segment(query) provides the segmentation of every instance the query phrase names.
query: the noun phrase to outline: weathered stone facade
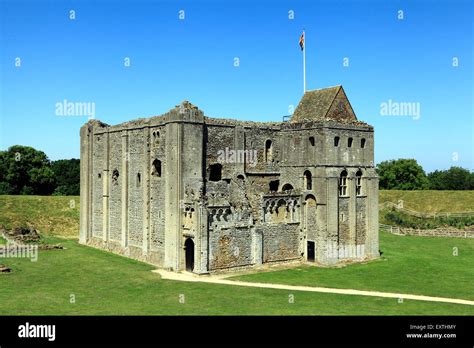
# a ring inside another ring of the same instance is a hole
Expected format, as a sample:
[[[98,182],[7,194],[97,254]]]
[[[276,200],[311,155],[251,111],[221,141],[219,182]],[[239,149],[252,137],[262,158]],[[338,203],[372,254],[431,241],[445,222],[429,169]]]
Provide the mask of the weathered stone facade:
[[[349,259],[366,259],[378,256],[378,180],[374,167],[374,147],[373,128],[357,119],[341,86],[306,92],[289,122],[260,123],[206,117],[197,107],[185,102],[163,115],[110,126],[96,120],[90,121],[81,128],[81,213],[80,242],[178,271],[186,269],[201,273],[289,260],[315,261],[326,265]]]

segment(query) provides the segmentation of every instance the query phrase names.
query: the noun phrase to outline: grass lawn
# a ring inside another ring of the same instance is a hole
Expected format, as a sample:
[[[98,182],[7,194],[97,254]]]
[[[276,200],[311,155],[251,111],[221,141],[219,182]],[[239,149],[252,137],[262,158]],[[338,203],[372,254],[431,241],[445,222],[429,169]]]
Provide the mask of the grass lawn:
[[[4,238],[0,236],[0,245],[5,245],[7,242]]]
[[[248,281],[341,288],[350,288],[362,290],[374,290],[422,295],[446,297],[474,300],[474,239],[431,237],[398,236],[380,232],[380,248],[383,254],[380,260],[362,264],[355,264],[340,268],[321,268],[310,265],[305,265],[292,269],[269,272],[264,272],[236,277],[236,279]],[[457,250],[458,256],[452,254]]]
[[[189,283],[161,280],[159,275],[151,272],[152,266],[96,249],[79,245],[76,240],[79,228],[79,197],[5,196],[0,196],[0,223],[8,226],[31,224],[42,233],[45,242],[64,244],[66,250],[40,251],[37,263],[28,259],[0,258],[0,262],[13,269],[12,273],[0,274],[0,315],[204,315],[208,314],[221,315],[474,315],[474,306],[406,300],[400,304],[396,299],[264,289],[200,283]],[[348,266],[340,269],[303,266],[292,269],[241,276],[241,280],[288,284],[376,290],[468,299],[474,299],[474,240],[448,238],[402,237],[382,233],[380,237],[383,256],[380,261]],[[455,206],[444,208],[443,198],[438,201],[438,210],[467,210],[473,206],[463,191],[456,193],[459,202],[465,205],[464,209]],[[295,303],[289,303],[288,297],[291,292],[295,297]],[[185,304],[179,302],[180,293],[185,295]],[[454,246],[458,248],[459,256],[452,256]],[[426,194],[419,191],[402,194]],[[73,294],[76,303],[69,302]],[[55,236],[63,236],[69,239],[59,239]],[[382,191],[381,196],[387,196],[386,191]]]
[[[391,202],[396,203],[400,200],[404,200],[404,208],[411,209],[416,211],[429,213],[440,212],[455,212],[474,211],[474,190],[455,191],[417,190],[411,191],[395,190],[379,190],[379,203]]]
[[[0,225],[4,225],[8,228],[15,226],[23,226],[31,224],[43,235],[54,235],[69,238],[78,238],[79,224],[79,207],[80,201],[78,196],[28,196],[0,195]]]
[[[60,242],[67,248],[63,250],[40,251],[37,263],[26,259],[2,259],[14,272],[0,275],[0,315],[167,315],[382,315],[474,315],[474,306],[404,300],[401,304],[397,300],[359,296],[296,292],[281,290],[248,288],[234,286],[198,283],[189,283],[161,280],[159,275],[151,272],[152,266],[99,250],[79,245],[73,240],[60,240],[49,239],[50,244]],[[392,262],[389,260],[368,265],[365,273],[355,265],[339,271],[340,275],[331,270],[319,270],[323,272],[333,272],[331,286],[336,286],[348,271],[359,275],[359,283],[345,282],[353,288],[358,288],[363,278],[367,283],[371,280],[379,264]],[[460,288],[459,297],[473,297],[464,295],[473,287],[467,280],[457,279],[461,281],[450,284],[454,291],[445,291],[458,295],[454,289]],[[424,273],[414,282],[424,289],[424,282],[431,282],[431,274]],[[287,271],[289,276],[303,274],[301,270],[308,271],[308,276],[319,271],[315,268],[303,268],[298,271]],[[390,274],[384,276],[387,288],[397,286],[397,277],[389,284]],[[288,300],[290,292],[295,296],[295,302],[290,304]],[[185,304],[179,303],[180,293],[185,295]],[[267,274],[261,274],[268,279],[282,281]],[[309,282],[310,277],[305,276],[300,282]],[[75,303],[70,303],[71,294],[75,296]],[[384,242],[394,243],[390,239],[384,238]],[[414,259],[419,253],[409,253]],[[316,280],[314,285],[318,284],[318,277],[312,277]]]

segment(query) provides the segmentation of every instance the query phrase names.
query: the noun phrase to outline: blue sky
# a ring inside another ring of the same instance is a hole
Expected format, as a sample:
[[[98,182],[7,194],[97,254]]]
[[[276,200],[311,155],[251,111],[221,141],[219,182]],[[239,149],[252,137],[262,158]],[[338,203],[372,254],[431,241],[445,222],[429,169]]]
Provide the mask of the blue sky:
[[[471,1],[296,1],[88,1],[46,1],[0,0],[1,22],[0,47],[1,62],[0,105],[0,150],[15,144],[29,145],[44,151],[52,159],[79,157],[79,127],[88,120],[86,115],[56,116],[56,103],[64,101],[95,103],[95,117],[111,125],[136,118],[162,114],[186,98],[210,116],[259,121],[280,121],[292,105],[296,106],[302,95],[302,54],[297,43],[302,30],[306,30],[307,89],[314,89],[342,84],[358,118],[375,126],[376,161],[400,158],[415,158],[428,171],[447,168],[453,165],[474,169],[473,110],[473,6]],[[397,103],[419,103],[420,116],[381,115],[381,104],[390,101]],[[75,11],[76,19],[70,20],[70,10]],[[127,57],[131,60],[128,68],[124,63]],[[233,66],[236,56],[241,66]],[[350,66],[342,66],[346,56]],[[184,10],[184,19],[179,18],[180,10]],[[294,19],[289,19],[290,10],[294,11]],[[457,58],[458,66],[453,66],[453,58]]]

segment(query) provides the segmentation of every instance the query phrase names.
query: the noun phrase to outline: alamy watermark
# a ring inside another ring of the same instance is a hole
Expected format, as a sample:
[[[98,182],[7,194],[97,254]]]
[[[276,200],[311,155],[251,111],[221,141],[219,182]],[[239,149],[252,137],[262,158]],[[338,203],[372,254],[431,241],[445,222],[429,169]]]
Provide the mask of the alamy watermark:
[[[389,100],[380,104],[380,116],[409,116],[413,118],[413,120],[418,120],[421,116],[421,106],[419,102],[397,102],[390,99]]]
[[[257,164],[258,160],[257,154],[257,150],[238,150],[230,149],[227,147],[223,150],[219,150],[217,153],[218,157],[217,161],[222,164],[223,163],[244,163],[248,164],[253,167]]]
[[[90,119],[95,119],[95,102],[72,102],[65,99],[64,100],[55,104],[55,112],[56,116],[86,116]]]
[[[7,242],[6,245],[0,247],[0,258],[30,258],[31,262],[36,262],[38,259],[38,245],[25,245]]]
[[[41,325],[31,324],[27,321],[26,323],[18,327],[18,338],[45,338],[49,341],[55,341],[56,333],[56,329],[55,325]]]

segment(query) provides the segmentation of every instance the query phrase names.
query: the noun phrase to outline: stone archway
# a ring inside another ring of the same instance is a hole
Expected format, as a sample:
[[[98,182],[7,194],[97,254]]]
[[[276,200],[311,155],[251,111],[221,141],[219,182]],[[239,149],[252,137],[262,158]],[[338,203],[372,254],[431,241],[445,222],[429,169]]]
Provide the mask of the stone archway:
[[[185,261],[186,271],[192,272],[194,269],[194,246],[195,248],[194,242],[191,238],[187,238],[184,245],[185,253]]]

